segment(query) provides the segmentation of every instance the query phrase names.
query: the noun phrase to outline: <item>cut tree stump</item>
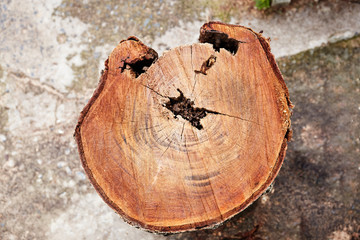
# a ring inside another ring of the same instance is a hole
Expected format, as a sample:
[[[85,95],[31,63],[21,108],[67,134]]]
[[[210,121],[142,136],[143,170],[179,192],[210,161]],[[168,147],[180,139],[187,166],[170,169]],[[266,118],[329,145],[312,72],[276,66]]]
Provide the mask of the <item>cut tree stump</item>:
[[[200,43],[178,47],[167,52],[158,59],[157,53],[133,36],[123,41],[114,49],[106,62],[98,88],[81,114],[75,133],[82,164],[90,180],[105,202],[131,224],[153,232],[172,233],[214,227],[243,210],[258,198],[269,186],[276,176],[282,164],[290,135],[291,104],[288,91],[271,51],[267,40],[247,27],[211,22],[203,25],[200,31]]]

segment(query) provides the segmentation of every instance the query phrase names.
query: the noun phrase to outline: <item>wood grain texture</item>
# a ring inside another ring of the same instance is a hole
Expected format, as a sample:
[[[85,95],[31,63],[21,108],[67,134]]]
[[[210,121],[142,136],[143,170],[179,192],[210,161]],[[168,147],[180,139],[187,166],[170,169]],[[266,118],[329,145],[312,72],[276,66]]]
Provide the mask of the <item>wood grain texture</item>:
[[[275,178],[283,162],[290,130],[291,104],[286,86],[272,54],[267,40],[249,28],[210,21],[201,28],[200,43],[172,49],[157,60],[157,54],[134,37],[121,42],[113,51],[106,62],[99,86],[81,114],[75,133],[83,166],[92,183],[107,204],[117,211],[127,222],[154,232],[176,232],[193,230],[217,225],[243,210],[260,196]],[[180,105],[174,105],[174,99],[181,99],[187,99],[188,113],[195,114],[195,109],[202,109],[202,117],[198,119],[201,128],[196,127],[186,115],[178,114]]]

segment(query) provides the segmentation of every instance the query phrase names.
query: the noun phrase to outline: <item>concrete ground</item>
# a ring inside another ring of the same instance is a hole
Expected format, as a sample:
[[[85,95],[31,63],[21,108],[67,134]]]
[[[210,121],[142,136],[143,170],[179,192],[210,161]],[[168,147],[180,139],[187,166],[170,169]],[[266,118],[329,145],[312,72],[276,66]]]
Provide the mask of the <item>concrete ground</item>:
[[[289,6],[260,12],[253,8],[253,1],[218,0],[206,1],[167,1],[163,0],[147,1],[108,1],[30,0],[26,1],[0,0],[0,239],[211,239],[237,239],[258,224],[259,228],[253,235],[261,239],[359,239],[360,225],[360,61],[360,5],[358,1],[295,1]],[[196,42],[201,25],[209,19],[226,21],[251,27],[257,31],[264,30],[264,35],[272,39],[271,45],[289,88],[291,99],[295,105],[293,118],[294,140],[290,144],[284,165],[276,181],[273,192],[264,196],[246,211],[217,229],[169,236],[151,234],[128,225],[102,201],[89,182],[82,169],[73,135],[78,116],[96,87],[104,61],[119,41],[131,35],[137,36],[160,53],[173,47]]]

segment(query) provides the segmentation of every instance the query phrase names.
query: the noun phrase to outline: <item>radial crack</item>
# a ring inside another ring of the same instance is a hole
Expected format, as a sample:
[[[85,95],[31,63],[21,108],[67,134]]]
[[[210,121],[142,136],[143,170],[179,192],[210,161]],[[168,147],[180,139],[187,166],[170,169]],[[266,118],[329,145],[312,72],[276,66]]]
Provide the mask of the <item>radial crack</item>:
[[[181,94],[177,97],[171,97],[165,96],[161,94],[157,91],[150,87],[142,84],[145,87],[149,89],[161,97],[170,99],[162,106],[169,110],[173,113],[175,119],[179,115],[184,119],[190,122],[192,126],[193,126],[200,130],[204,128],[203,127],[200,122],[200,120],[209,114],[216,114],[239,119],[245,121],[253,123],[259,125],[259,123],[246,119],[240,117],[227,114],[203,108],[194,107],[194,102],[184,96],[183,92],[179,89],[176,90]],[[182,134],[184,129],[182,129],[181,136]]]
[[[225,116],[239,119],[245,121],[250,122],[255,124],[260,125],[260,124],[254,121],[253,121],[246,119],[236,116],[231,115],[218,112],[214,111],[206,110],[209,112],[207,113],[217,114]]]
[[[158,95],[164,98],[169,98],[161,94],[157,91],[150,87],[146,85],[142,84],[143,86],[149,89]]]
[[[170,100],[163,105],[173,113],[175,118],[179,115],[183,118],[191,123],[191,125],[195,127],[200,130],[204,128],[203,127],[200,122],[200,120],[209,114],[216,114],[239,119],[245,121],[253,123],[259,125],[259,123],[246,119],[240,117],[222,113],[204,108],[194,107],[194,102],[184,96],[183,92],[179,89],[176,90],[181,94],[177,97],[166,97]],[[163,97],[164,96],[160,94],[153,90],[154,92]]]

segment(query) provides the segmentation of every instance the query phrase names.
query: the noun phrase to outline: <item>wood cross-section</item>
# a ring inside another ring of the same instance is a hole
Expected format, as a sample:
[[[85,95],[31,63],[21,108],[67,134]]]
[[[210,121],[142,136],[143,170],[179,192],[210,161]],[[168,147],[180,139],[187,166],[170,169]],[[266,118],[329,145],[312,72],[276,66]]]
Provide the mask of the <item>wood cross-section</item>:
[[[214,226],[242,211],[261,195],[276,177],[284,159],[290,128],[291,105],[287,88],[270,50],[269,43],[260,35],[248,28],[210,21],[201,28],[200,43],[173,49],[158,58],[156,52],[133,37],[121,42],[113,51],[106,62],[100,83],[93,96],[82,112],[75,133],[82,164],[92,183],[105,202],[118,212],[127,222],[154,232],[181,232]]]

